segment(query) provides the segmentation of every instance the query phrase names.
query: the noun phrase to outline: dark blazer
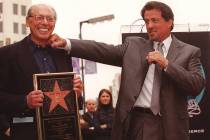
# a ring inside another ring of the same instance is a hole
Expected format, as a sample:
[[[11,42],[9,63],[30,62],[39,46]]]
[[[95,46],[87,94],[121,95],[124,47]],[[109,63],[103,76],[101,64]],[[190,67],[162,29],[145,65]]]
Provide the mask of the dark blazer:
[[[113,121],[114,112],[114,108],[112,106],[108,106],[100,105],[100,109],[98,106],[98,109],[96,111],[96,116],[99,123],[97,127],[96,125],[96,140],[110,140],[111,138],[111,133]],[[107,128],[101,128],[100,125],[104,125],[105,123],[107,126]]]
[[[30,116],[35,116],[34,110],[27,109],[26,100],[26,96],[30,91],[34,90],[33,83],[33,74],[40,73],[38,66],[32,53],[32,49],[30,49],[32,42],[28,36],[21,41],[8,46],[2,47],[0,50],[0,67],[1,65],[0,72],[0,111],[6,113],[10,118],[17,116],[21,117]],[[72,72],[71,58],[66,51],[59,49],[52,49],[51,54],[56,68],[56,72]],[[23,131],[27,134],[27,128]],[[33,139],[34,137],[29,138]]]
[[[96,114],[97,116],[96,112],[93,112],[92,115],[92,117],[89,112],[85,112],[82,116],[83,119],[88,123],[88,127],[96,127],[94,126],[98,125],[99,121],[98,123],[97,117]]]
[[[4,114],[0,114],[0,140],[9,140],[9,137],[5,135],[5,133],[10,126],[9,122],[6,115]]]
[[[124,44],[116,46],[100,43],[93,41],[80,41],[71,39],[71,55],[99,62],[122,67],[120,90],[116,107],[116,111],[112,134],[112,140],[121,140],[126,137],[129,123],[129,113],[134,105],[135,102],[140,93],[149,65],[146,59],[146,55],[153,50],[153,44],[151,41],[138,37],[128,37]],[[160,101],[164,136],[164,140],[189,140],[189,136],[188,132],[189,126],[189,119],[187,109],[187,95],[197,95],[204,86],[204,80],[200,74],[201,66],[200,58],[201,54],[200,49],[188,44],[184,43],[172,36],[172,42],[167,57],[169,64],[166,71],[163,72],[162,77],[162,83],[160,97]]]
[[[97,140],[96,138],[95,129],[97,125],[98,127],[99,123],[97,117],[95,112],[94,111],[91,115],[89,112],[85,112],[82,116],[82,118],[83,118],[86,123],[87,121],[87,126],[86,126],[83,128],[82,129],[83,140]]]

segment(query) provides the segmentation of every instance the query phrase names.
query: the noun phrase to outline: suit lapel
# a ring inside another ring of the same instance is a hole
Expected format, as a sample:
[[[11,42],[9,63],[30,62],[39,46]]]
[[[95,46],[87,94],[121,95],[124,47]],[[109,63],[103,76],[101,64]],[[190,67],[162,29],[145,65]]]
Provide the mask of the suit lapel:
[[[142,53],[141,58],[141,64],[143,67],[144,73],[147,73],[149,66],[148,62],[147,62],[146,58],[149,52],[154,51],[153,46],[153,45],[152,41],[147,41],[149,42],[145,43],[145,47],[144,45],[143,48],[139,51],[142,51],[141,55]]]
[[[179,40],[174,36],[172,36],[172,42],[171,44],[166,58],[170,61],[174,61],[177,57],[181,50],[180,47],[183,45],[181,44],[180,44]],[[144,65],[144,70],[146,70],[146,72],[149,66],[147,62],[146,57],[147,56],[149,52],[154,51],[153,44],[153,42],[151,41],[147,41],[149,42],[145,43],[145,47],[144,45],[143,48],[139,51],[142,51],[141,56],[141,63],[143,67]]]
[[[27,40],[28,39],[24,39],[22,44],[18,47],[16,51],[18,51],[18,54],[17,59],[18,63],[22,69],[24,73],[27,77],[31,78],[31,76],[35,73],[39,73],[40,71],[37,65],[33,56],[32,51],[30,48],[30,44],[31,45]]]
[[[173,36],[172,35],[172,40],[168,53],[166,58],[170,61],[173,62],[177,57],[181,50],[181,48],[180,50],[181,45],[177,39]]]

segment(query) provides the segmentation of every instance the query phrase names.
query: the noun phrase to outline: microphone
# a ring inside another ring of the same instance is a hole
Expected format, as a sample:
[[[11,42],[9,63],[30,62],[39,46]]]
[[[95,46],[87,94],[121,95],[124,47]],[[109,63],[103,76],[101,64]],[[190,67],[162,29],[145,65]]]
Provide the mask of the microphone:
[[[87,20],[79,22],[82,23],[88,23],[93,24],[94,23],[106,21],[114,19],[114,15],[112,14],[110,15],[102,16],[94,18],[91,18]]]

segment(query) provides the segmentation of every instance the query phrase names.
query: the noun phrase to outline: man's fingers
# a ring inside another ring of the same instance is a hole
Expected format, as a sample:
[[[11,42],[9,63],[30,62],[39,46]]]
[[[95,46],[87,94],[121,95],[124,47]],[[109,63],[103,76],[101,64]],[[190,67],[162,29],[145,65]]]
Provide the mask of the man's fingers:
[[[73,82],[73,88],[76,93],[77,93],[78,97],[81,95],[83,87],[83,83],[80,77],[79,76],[75,76]]]
[[[53,42],[52,42],[51,46],[54,48],[64,47],[66,43],[67,42],[63,39],[58,39],[60,40],[57,40]]]
[[[34,108],[39,107],[43,105],[43,98],[39,97],[32,99],[32,105]]]
[[[160,60],[161,62],[164,57],[161,53],[157,51],[152,51],[154,52],[149,52],[146,58],[149,64],[154,63],[154,64],[159,63],[160,63]]]
[[[42,106],[43,101],[44,97],[43,92],[41,90],[37,90],[35,91],[31,91],[27,96],[27,103],[29,108],[34,108]]]
[[[66,40],[62,38],[56,34],[55,34],[51,35],[51,36],[48,41],[48,43],[52,46],[50,47],[57,48],[66,46]]]

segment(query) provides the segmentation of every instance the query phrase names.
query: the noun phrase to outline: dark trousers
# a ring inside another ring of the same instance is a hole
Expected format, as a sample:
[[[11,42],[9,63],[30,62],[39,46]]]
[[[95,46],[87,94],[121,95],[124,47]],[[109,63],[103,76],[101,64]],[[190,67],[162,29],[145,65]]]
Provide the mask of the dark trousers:
[[[131,113],[130,126],[129,125],[127,140],[163,140],[162,135],[163,134],[162,130],[161,120],[161,116],[157,115],[156,117],[149,109],[145,109],[137,107],[137,108],[135,107],[132,111]]]

